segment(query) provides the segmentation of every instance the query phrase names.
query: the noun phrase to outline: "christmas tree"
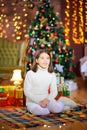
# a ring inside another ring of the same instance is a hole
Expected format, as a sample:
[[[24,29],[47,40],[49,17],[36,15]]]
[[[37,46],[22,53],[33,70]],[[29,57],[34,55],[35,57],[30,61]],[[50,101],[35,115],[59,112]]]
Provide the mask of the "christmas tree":
[[[33,19],[28,31],[29,39],[29,43],[27,53],[27,55],[29,59],[29,63],[27,64],[26,71],[30,70],[32,67],[33,58],[36,53],[38,49],[48,49],[50,52],[52,56],[53,62],[53,66],[56,73],[60,73],[60,75],[64,77],[66,79],[73,79],[75,78],[75,74],[73,70],[75,66],[75,59],[74,50],[70,48],[71,47],[66,44],[64,29],[64,28],[61,21],[59,15],[58,17],[58,12],[56,13],[54,12],[54,8],[49,1],[44,0],[40,6],[38,7],[38,11],[37,11],[34,19]]]

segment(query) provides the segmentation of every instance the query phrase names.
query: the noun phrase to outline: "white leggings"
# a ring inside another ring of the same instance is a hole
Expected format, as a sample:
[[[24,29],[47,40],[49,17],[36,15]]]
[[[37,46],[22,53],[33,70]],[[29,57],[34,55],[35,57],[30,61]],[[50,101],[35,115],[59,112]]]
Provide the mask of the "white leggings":
[[[28,112],[29,110],[32,114],[39,115],[46,115],[50,113],[50,112],[55,113],[59,113],[65,110],[68,110],[77,106],[77,105],[72,99],[65,97],[60,97],[59,100],[55,101],[57,100],[54,100],[50,101],[50,102],[47,107],[48,108],[42,108],[39,104],[33,103],[31,103],[28,107],[27,105]]]
[[[32,114],[39,115],[46,115],[50,113],[50,112],[54,113],[58,113],[63,111],[64,107],[64,104],[63,103],[59,101],[53,100],[54,101],[50,101],[50,102],[47,107],[48,108],[42,108],[39,104],[33,103],[31,105],[27,106],[28,112],[29,110]]]

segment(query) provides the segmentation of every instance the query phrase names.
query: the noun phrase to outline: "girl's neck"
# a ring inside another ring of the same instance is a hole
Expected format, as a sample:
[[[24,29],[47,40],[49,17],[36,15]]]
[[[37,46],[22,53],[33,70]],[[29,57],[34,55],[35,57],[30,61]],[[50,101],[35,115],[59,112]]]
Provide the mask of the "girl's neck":
[[[38,69],[44,70],[48,70],[48,66],[47,68],[44,68],[39,65],[38,64]]]

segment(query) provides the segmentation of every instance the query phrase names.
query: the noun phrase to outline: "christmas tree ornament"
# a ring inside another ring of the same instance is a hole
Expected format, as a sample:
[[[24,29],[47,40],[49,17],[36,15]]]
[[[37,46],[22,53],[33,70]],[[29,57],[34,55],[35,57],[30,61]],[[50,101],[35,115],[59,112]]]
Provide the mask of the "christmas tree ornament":
[[[60,39],[58,43],[60,47],[62,45],[62,41]]]
[[[49,8],[49,3],[46,3],[45,6],[47,8]]]
[[[69,69],[69,72],[73,72],[73,70],[71,66]]]
[[[41,24],[44,24],[47,20],[48,19],[42,16],[39,20],[40,20]]]
[[[43,44],[41,44],[41,48],[45,48],[45,45]]]
[[[45,10],[43,9],[40,11],[43,13],[45,13]]]
[[[43,26],[43,25],[41,22],[40,26],[40,30]]]
[[[30,37],[27,33],[25,36],[26,39],[30,39]]]
[[[28,56],[31,52],[31,50],[28,50],[27,52]]]
[[[46,28],[46,30],[50,30],[50,27],[47,23]]]
[[[72,61],[74,62],[75,61],[75,57],[72,57]]]
[[[29,34],[31,38],[33,35],[32,33]]]
[[[56,32],[54,32],[54,36],[58,36],[58,33]]]
[[[49,47],[51,47],[51,44],[49,43],[46,45]]]
[[[37,24],[34,28],[34,30],[38,30],[38,26]]]

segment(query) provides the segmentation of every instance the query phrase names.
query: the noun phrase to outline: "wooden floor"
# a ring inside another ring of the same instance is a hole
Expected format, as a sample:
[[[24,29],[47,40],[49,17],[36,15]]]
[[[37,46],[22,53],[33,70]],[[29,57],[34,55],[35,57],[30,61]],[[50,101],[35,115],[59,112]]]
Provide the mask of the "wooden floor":
[[[70,94],[70,98],[77,102],[78,103],[83,104],[87,103],[87,79],[85,80],[84,81],[81,77],[77,77],[76,80],[76,81],[78,88],[77,90],[71,92]],[[60,126],[62,125],[58,126],[60,125],[49,126],[37,127],[33,128],[29,128],[25,129],[26,128],[20,129],[17,130],[21,130],[61,130],[59,129],[64,130],[78,130],[76,129],[81,130],[86,130],[87,128],[87,122],[76,122],[74,123],[70,123],[66,125]],[[11,128],[5,124],[0,123],[0,130],[15,130]],[[5,82],[4,83],[5,85]]]

